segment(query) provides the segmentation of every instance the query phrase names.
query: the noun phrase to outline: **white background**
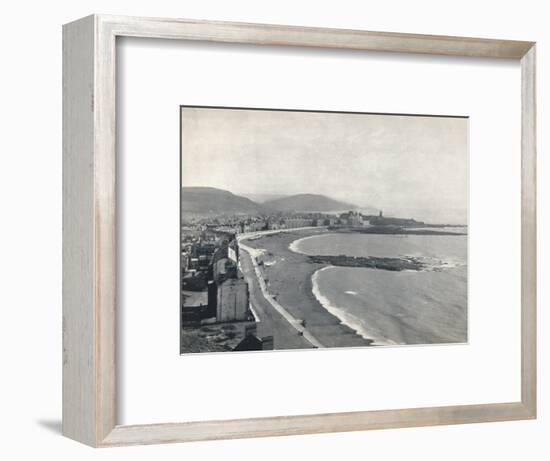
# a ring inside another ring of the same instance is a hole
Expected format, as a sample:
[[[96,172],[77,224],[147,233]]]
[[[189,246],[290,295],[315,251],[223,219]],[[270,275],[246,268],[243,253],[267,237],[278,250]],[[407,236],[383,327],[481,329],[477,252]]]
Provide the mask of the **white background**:
[[[119,151],[118,164],[119,192],[119,308],[120,424],[129,424],[220,419],[518,401],[520,397],[520,135],[520,68],[517,62],[354,52],[348,53],[290,48],[186,43],[172,41],[123,39],[119,47]],[[471,205],[469,227],[469,345],[460,345],[236,354],[178,355],[179,285],[179,189],[179,104],[463,115],[469,115]]]
[[[540,332],[549,331],[549,317],[543,310],[548,301],[548,291],[543,285],[547,272],[547,240],[542,238],[548,227],[548,211],[543,196],[548,194],[547,163],[543,152],[548,136],[544,129],[546,109],[550,101],[544,83],[549,74],[550,55],[546,48],[550,39],[544,2],[526,1],[519,3],[464,1],[458,3],[418,1],[356,2],[341,1],[328,4],[317,2],[227,2],[191,1],[181,4],[159,0],[155,2],[98,0],[75,2],[21,2],[4,5],[1,43],[3,55],[1,95],[3,124],[1,137],[0,196],[2,201],[1,278],[0,293],[3,318],[0,339],[2,348],[1,421],[3,458],[14,459],[47,456],[52,458],[117,459],[121,457],[177,459],[259,459],[302,458],[333,459],[337,456],[386,459],[460,460],[471,459],[548,459],[547,435],[550,429],[549,405],[545,395],[548,339],[539,334],[540,390],[539,420],[533,421],[380,431],[237,441],[113,449],[94,451],[59,436],[61,405],[61,24],[92,12],[139,15],[184,17],[456,35],[538,40],[539,116],[539,226]]]

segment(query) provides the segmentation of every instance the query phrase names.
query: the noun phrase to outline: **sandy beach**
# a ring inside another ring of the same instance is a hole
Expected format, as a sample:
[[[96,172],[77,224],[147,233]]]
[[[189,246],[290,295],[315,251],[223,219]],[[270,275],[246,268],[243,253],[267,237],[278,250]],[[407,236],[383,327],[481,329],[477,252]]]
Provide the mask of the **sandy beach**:
[[[328,232],[324,229],[295,230],[264,235],[258,238],[245,238],[242,242],[247,246],[259,250],[264,250],[258,260],[268,291],[285,310],[296,319],[303,320],[305,328],[325,347],[353,347],[370,345],[371,341],[363,338],[350,328],[343,324],[320,304],[312,292],[312,282],[311,278],[314,272],[326,266],[322,264],[312,263],[307,256],[291,251],[288,246],[294,241],[301,238]],[[297,347],[293,345],[282,347],[276,345],[276,349],[286,348],[291,349]],[[278,332],[274,330],[275,340]]]

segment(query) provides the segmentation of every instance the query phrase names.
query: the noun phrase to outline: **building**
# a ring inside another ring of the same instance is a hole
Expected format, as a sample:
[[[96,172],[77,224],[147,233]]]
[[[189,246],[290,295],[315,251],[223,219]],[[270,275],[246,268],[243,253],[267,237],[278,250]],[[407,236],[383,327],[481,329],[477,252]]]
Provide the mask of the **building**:
[[[215,310],[210,307],[208,303],[208,296],[206,291],[201,292],[190,292],[182,293],[181,308],[181,320],[182,326],[191,326],[200,325],[201,321],[205,319],[215,317]]]
[[[262,231],[268,229],[268,225],[266,221],[262,219],[250,220],[240,222],[240,232],[244,233]]]
[[[236,239],[233,239],[228,245],[227,252],[228,255],[228,259],[232,261],[235,265],[238,265],[239,251],[238,243],[237,243]]]
[[[258,337],[257,333],[256,324],[250,324],[245,326],[244,333],[244,337],[233,349],[233,351],[246,351],[269,350],[273,350],[274,346],[273,336]]]
[[[212,258],[211,271],[211,278],[208,284],[208,304],[211,308],[215,309],[217,322],[223,322],[244,321],[250,318],[248,285],[239,272],[237,265],[239,255],[237,242],[233,240],[227,247],[219,249]]]
[[[270,217],[272,218],[268,218],[267,225],[267,229],[270,230],[278,230],[284,228],[284,225],[281,218],[277,217]]]
[[[246,336],[237,346],[233,348],[233,351],[248,351],[269,350],[273,350],[273,337],[269,336],[261,338],[257,337],[254,333]]]
[[[284,228],[289,229],[294,228],[309,227],[313,226],[313,220],[311,219],[297,217],[294,217],[290,218],[284,218],[283,220],[284,224]]]
[[[244,321],[249,319],[249,294],[248,285],[245,280],[237,278],[228,278],[217,284],[216,303],[216,318],[218,322]]]
[[[349,212],[341,214],[340,216],[340,220],[343,225],[345,225],[355,227],[359,227],[363,225],[363,219],[360,213],[353,211],[349,211]]]
[[[204,272],[190,271],[184,275],[181,279],[181,286],[182,290],[198,292],[206,290],[207,284],[207,277]]]

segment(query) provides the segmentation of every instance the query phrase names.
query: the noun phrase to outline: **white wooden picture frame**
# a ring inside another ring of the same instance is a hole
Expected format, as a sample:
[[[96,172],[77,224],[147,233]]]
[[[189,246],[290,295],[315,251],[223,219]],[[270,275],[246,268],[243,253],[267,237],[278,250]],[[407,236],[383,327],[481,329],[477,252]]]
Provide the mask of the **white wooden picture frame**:
[[[63,29],[63,433],[68,437],[96,447],[299,434],[527,419],[536,418],[536,204],[535,43],[529,42],[253,24],[93,15],[65,25]],[[116,57],[116,37],[137,37],[362,50],[440,55],[514,59],[521,62],[522,78],[521,208],[521,401],[500,403],[257,418],[219,421],[188,422],[127,426],[117,424],[116,347],[116,253]]]

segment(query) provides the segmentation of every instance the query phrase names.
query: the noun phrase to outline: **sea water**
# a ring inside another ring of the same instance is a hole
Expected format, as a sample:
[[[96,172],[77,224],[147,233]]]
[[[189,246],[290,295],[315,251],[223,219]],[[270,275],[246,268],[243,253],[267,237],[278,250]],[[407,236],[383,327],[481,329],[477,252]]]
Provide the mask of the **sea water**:
[[[336,233],[303,238],[291,243],[290,250],[311,255],[337,255],[391,257],[417,257],[425,263],[426,269],[421,271],[394,271],[366,268],[328,266],[315,272],[312,278],[313,294],[326,309],[359,334],[379,345],[410,344],[461,343],[467,342],[467,235],[383,235],[351,233]]]

